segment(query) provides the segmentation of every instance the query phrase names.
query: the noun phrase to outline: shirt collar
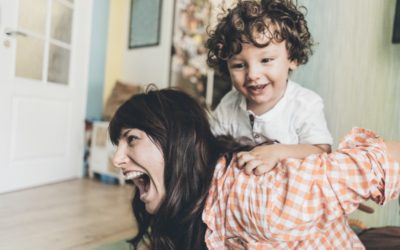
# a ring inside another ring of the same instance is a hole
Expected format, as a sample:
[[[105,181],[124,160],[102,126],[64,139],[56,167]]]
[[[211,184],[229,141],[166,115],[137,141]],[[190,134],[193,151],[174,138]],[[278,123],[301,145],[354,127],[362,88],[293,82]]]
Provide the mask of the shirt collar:
[[[248,112],[247,108],[247,104],[246,99],[240,92],[238,92],[240,96],[239,106],[240,108],[241,109],[247,112]]]

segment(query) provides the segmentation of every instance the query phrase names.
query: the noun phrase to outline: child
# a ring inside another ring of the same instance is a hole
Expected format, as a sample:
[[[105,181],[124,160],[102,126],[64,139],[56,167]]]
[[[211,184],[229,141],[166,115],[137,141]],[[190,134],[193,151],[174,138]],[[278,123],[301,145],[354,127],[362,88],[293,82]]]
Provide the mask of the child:
[[[242,137],[248,137],[256,143],[260,143],[268,139],[276,140],[280,143],[258,147],[242,156],[246,173],[262,174],[275,166],[279,159],[288,157],[301,158],[314,153],[331,152],[332,138],[327,127],[323,110],[323,101],[317,94],[288,79],[289,73],[296,69],[298,65],[305,64],[312,52],[311,48],[313,44],[303,13],[289,0],[271,0],[258,2],[259,1],[240,1],[220,20],[215,29],[211,33],[206,45],[209,50],[207,62],[214,69],[232,82],[234,89],[225,95],[214,112],[212,121],[213,133],[217,135],[222,134],[229,134],[237,138]]]

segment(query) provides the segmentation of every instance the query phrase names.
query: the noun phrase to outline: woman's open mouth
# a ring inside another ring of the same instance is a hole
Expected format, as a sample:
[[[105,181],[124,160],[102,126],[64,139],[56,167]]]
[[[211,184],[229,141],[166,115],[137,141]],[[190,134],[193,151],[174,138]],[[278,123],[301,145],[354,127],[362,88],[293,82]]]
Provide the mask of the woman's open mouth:
[[[149,191],[150,187],[150,177],[146,174],[142,172],[138,171],[132,171],[130,172],[124,173],[126,181],[127,180],[132,180],[134,184],[139,190],[140,194],[140,195],[141,200],[143,196]]]

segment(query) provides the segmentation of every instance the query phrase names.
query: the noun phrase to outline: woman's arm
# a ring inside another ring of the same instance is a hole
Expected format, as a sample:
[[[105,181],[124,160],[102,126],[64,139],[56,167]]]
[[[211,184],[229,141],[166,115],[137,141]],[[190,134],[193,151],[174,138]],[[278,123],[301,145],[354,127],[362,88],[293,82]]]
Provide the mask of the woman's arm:
[[[388,155],[394,160],[398,162],[400,162],[400,142],[398,141],[386,141],[385,143],[387,146]]]
[[[277,227],[283,227],[289,230],[302,227],[302,225],[312,225],[318,221],[325,223],[336,220],[345,214],[349,214],[356,210],[362,202],[370,199],[381,205],[399,196],[400,190],[400,142],[391,141],[386,143],[371,131],[363,129],[354,129],[350,134],[346,136],[335,152],[330,154],[311,155],[302,160],[290,159],[281,161],[278,167],[263,177],[274,176],[268,182],[272,189],[267,190],[272,213],[283,222],[278,223]],[[274,223],[275,219],[268,222]],[[286,218],[291,218],[288,222]]]
[[[307,157],[298,164],[290,164],[282,163],[287,170],[290,176],[300,180],[309,175],[306,179],[315,182],[311,185],[320,185],[317,189],[328,190],[337,198],[338,205],[341,206],[345,213],[350,213],[359,206],[360,203],[371,198],[381,204],[388,199],[392,199],[397,195],[396,190],[400,190],[400,173],[399,164],[393,161],[400,162],[400,142],[394,141],[389,141],[385,143],[371,131],[357,128],[352,131],[341,143],[337,151],[328,155],[315,155]],[[249,152],[243,152],[239,153],[237,162],[239,166],[244,167],[246,173],[251,173],[253,169],[262,168],[274,168],[267,166],[260,156],[262,154],[267,154],[269,149],[272,156],[280,155],[273,151],[278,148],[282,151],[286,150],[294,156],[300,156],[305,152],[313,152],[313,145],[279,145],[264,146]],[[334,204],[327,204],[328,207]],[[310,185],[306,183],[300,185]],[[308,193],[304,193],[305,197]]]

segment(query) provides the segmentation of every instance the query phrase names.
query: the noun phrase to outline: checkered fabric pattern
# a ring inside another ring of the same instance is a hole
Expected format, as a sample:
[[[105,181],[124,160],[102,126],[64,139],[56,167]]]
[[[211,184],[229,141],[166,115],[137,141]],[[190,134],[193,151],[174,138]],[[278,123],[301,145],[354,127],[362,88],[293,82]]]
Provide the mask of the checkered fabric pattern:
[[[270,172],[262,176],[248,175],[236,167],[235,156],[230,164],[226,166],[225,158],[221,158],[216,167],[212,184],[203,214],[203,220],[208,226],[205,239],[209,249],[349,249],[364,249],[364,247],[347,223],[347,215],[354,211],[360,203],[368,199],[372,199],[380,204],[384,204],[387,200],[394,199],[399,195],[400,185],[400,164],[387,158],[385,143],[374,132],[360,128],[354,128],[344,139],[339,146],[337,151],[331,154],[311,155],[303,160],[295,159],[288,159],[281,161],[279,165]]]

